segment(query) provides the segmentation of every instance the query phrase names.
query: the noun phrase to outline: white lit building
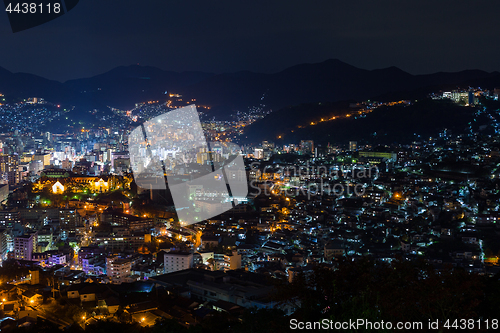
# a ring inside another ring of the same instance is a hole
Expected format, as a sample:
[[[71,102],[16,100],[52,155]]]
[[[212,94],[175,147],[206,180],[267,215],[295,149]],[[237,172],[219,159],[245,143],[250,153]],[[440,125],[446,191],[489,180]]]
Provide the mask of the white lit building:
[[[164,269],[165,273],[170,273],[191,268],[193,267],[193,254],[185,252],[172,252],[164,254]]]

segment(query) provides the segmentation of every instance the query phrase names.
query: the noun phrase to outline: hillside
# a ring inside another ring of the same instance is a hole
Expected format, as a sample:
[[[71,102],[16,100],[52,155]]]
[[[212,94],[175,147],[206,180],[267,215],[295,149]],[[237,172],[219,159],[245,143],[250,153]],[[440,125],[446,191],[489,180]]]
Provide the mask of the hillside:
[[[167,101],[166,91],[182,94],[184,100],[195,98],[196,104],[210,106],[210,115],[219,119],[228,119],[235,110],[246,111],[250,107],[264,105],[264,109],[276,111],[291,106],[306,103],[326,103],[350,100],[366,100],[376,96],[385,97],[390,100],[393,95],[401,95],[407,92],[411,95],[418,91],[420,99],[429,92],[441,89],[449,89],[471,85],[492,88],[500,86],[500,75],[497,71],[490,73],[478,70],[470,70],[453,73],[438,73],[426,75],[413,75],[395,67],[373,70],[360,69],[335,59],[313,64],[300,64],[272,74],[257,73],[245,71],[233,73],[218,74],[198,72],[179,72],[165,71],[157,68],[134,65],[118,67],[105,73],[92,77],[68,81],[63,83],[24,73],[16,73],[0,68],[0,92],[6,95],[22,98],[33,97],[42,97],[53,103],[76,107],[75,117],[84,117],[86,122],[93,122],[95,118],[88,116],[89,111],[97,110],[104,115],[98,119],[110,117],[109,107],[125,110],[130,110],[138,103],[150,100]],[[317,112],[315,107],[309,112]]]
[[[448,101],[438,101],[427,99],[409,105],[384,106],[374,110],[370,113],[362,116],[353,116],[346,118],[344,114],[355,111],[349,108],[349,103],[306,104],[282,109],[255,123],[246,130],[243,142],[259,142],[263,140],[271,140],[277,142],[298,142],[305,139],[311,139],[318,143],[340,143],[344,144],[352,140],[362,142],[389,144],[394,142],[407,143],[418,141],[422,138],[435,137],[445,128],[455,134],[468,132],[469,122],[477,129],[481,126],[488,123],[485,116],[476,117],[474,108],[460,106]],[[334,116],[339,118],[331,121],[320,122],[321,117],[328,119]],[[279,127],[274,126],[279,123]],[[484,130],[488,130],[487,126]]]

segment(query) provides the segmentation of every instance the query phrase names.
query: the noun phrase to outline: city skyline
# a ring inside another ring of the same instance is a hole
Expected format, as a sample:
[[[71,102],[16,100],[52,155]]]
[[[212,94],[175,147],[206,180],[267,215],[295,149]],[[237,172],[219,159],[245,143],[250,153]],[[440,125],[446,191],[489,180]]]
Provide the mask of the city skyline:
[[[312,1],[132,1],[72,0],[14,5],[5,0],[10,16],[0,14],[0,312],[1,332],[78,332],[279,333],[297,329],[356,332],[377,330],[390,331],[498,330],[500,323],[500,86],[499,50],[495,45],[500,3],[488,1]],[[55,10],[35,18],[37,10]],[[55,20],[32,27],[50,17]]]

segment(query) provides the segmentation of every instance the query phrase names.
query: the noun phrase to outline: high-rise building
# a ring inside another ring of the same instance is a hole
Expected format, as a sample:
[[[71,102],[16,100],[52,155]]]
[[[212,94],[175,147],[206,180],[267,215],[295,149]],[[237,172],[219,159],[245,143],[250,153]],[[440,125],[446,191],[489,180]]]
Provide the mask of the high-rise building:
[[[69,170],[71,170],[73,166],[72,160],[71,162],[67,157],[66,159],[61,162],[62,169]]]
[[[201,151],[197,153],[197,163],[203,165],[204,163],[205,165],[208,160],[209,162],[210,157],[209,152],[205,151],[207,150],[205,148],[204,151]]]
[[[262,148],[255,148],[254,153],[254,157],[257,159],[263,159],[264,155],[264,149]]]
[[[275,144],[272,142],[267,141],[263,141],[262,144],[262,148],[264,149],[268,149],[273,150],[275,148]]]
[[[164,269],[165,273],[170,273],[191,268],[193,265],[193,254],[186,252],[168,252],[170,253],[165,253],[164,258]]]
[[[11,171],[7,172],[7,179],[9,183],[15,185],[15,184],[19,184],[20,178],[20,174],[18,170],[13,170],[15,171]]]
[[[241,267],[241,255],[236,252],[238,251],[233,251],[232,254],[228,254],[224,255],[224,271],[231,270],[240,269]]]
[[[34,161],[30,161],[28,165],[29,165],[29,172],[30,172],[34,175],[39,175],[40,172],[43,171],[44,165],[43,167],[43,162],[39,160],[32,160]]]
[[[474,92],[472,91],[453,91],[451,95],[451,99],[456,103],[459,103],[467,105],[474,105],[475,103],[475,99]]]
[[[53,241],[53,232],[49,229],[43,229],[38,233],[37,238],[37,242],[40,243],[46,243],[49,245],[47,246],[51,246]]]
[[[349,141],[349,151],[356,151],[357,149],[357,142],[355,141]]]
[[[60,228],[66,230],[74,230],[74,228],[84,226],[84,221],[80,215],[78,214],[77,210],[71,209],[61,209],[59,212]]]
[[[123,259],[118,257],[108,257],[106,260],[106,265],[107,275],[110,279],[112,283],[119,284],[126,282],[128,282],[131,275],[131,260],[127,259]]]
[[[13,228],[14,224],[20,222],[20,212],[16,209],[13,209],[9,210],[4,210],[0,211],[0,227],[9,228]]]
[[[7,179],[10,184],[19,184],[19,180],[18,159],[16,155],[15,155],[0,154],[0,168],[1,178]]]
[[[31,235],[25,235],[19,236],[14,238],[14,251],[15,259],[20,260],[31,260],[32,255],[33,251],[33,247],[34,239],[33,241],[34,234],[29,234]]]
[[[4,173],[11,171],[17,170],[17,168],[18,162],[15,156],[11,155],[4,154],[0,154],[0,170],[3,174]]]
[[[0,203],[2,203],[8,199],[9,193],[9,185],[7,184],[0,184]]]
[[[313,154],[314,152],[314,141],[312,140],[302,140],[300,144],[300,147],[303,154]]]
[[[43,165],[45,166],[49,166],[50,164],[50,159],[51,155],[49,154],[36,154],[33,158],[33,160],[38,160],[42,161]]]
[[[0,264],[7,258],[8,248],[8,229],[2,228],[0,228]]]

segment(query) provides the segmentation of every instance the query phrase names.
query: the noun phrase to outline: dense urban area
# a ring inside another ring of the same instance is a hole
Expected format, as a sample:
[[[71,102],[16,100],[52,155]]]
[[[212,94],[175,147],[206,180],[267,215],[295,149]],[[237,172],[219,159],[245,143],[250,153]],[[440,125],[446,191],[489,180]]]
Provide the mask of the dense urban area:
[[[217,216],[193,224],[178,219],[170,190],[140,187],[133,177],[128,134],[143,121],[197,102],[172,93],[165,100],[139,103],[132,111],[115,109],[97,125],[87,128],[77,122],[62,122],[72,111],[72,107],[53,104],[39,96],[19,101],[0,94],[0,115],[2,120],[0,138],[0,326],[2,331],[31,332],[83,331],[164,332],[283,332],[289,330],[292,318],[306,323],[327,320],[346,321],[353,317],[374,321],[385,320],[428,324],[429,320],[438,320],[441,328],[460,328],[459,318],[472,319],[476,329],[498,329],[498,309],[500,305],[500,139],[498,124],[500,117],[499,90],[466,89],[431,93],[426,99],[461,106],[473,117],[462,134],[445,128],[431,138],[411,132],[411,141],[382,145],[346,138],[346,143],[320,142],[307,138],[287,143],[285,134],[255,144],[242,141],[246,129],[271,114],[264,104],[230,116],[232,120],[218,121],[204,114],[211,106],[197,105],[210,149],[199,149],[190,161],[173,166],[169,172],[190,181],[204,174],[205,168],[235,152],[226,150],[228,141],[239,144],[246,169],[232,175],[248,183],[248,196],[239,198],[236,207],[219,214],[221,202],[200,203],[201,212]],[[416,100],[399,100],[387,102],[366,101],[350,103],[347,111],[300,125],[298,129],[349,119],[356,121],[383,108],[412,106]],[[60,121],[66,128],[54,133],[46,129],[50,123]],[[190,194],[202,197],[208,190],[196,186]]]

